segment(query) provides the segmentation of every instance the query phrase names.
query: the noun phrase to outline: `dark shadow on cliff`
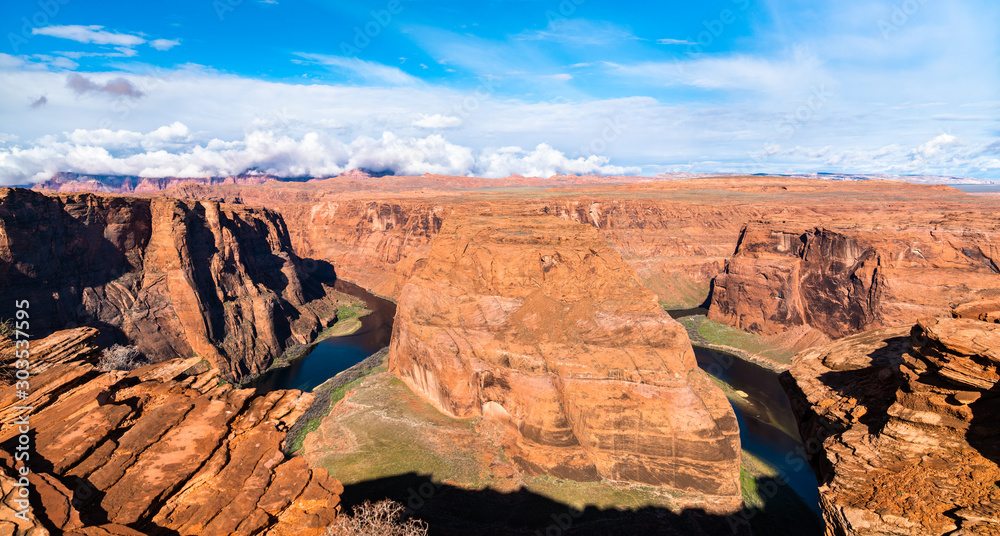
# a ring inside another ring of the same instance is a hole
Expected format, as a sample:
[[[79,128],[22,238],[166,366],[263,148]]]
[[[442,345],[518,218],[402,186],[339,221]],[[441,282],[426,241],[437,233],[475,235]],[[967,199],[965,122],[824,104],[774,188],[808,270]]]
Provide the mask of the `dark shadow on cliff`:
[[[852,397],[866,410],[858,421],[868,427],[870,433],[879,434],[890,419],[887,412],[895,399],[896,392],[905,380],[899,369],[903,353],[910,351],[910,339],[906,337],[895,337],[886,340],[887,345],[869,354],[871,360],[869,366],[845,370],[832,370],[819,375],[818,380],[832,390],[846,397]],[[843,422],[819,414],[789,372],[783,372],[779,377],[793,411],[797,418],[800,435],[809,461],[820,485],[828,483],[834,472],[829,460],[824,456],[823,443],[827,438],[844,432],[846,428]]]
[[[0,318],[13,318],[15,300],[28,300],[30,304],[32,337],[42,337],[66,326],[85,324],[98,316],[84,305],[83,293],[121,279],[125,274],[141,270],[141,260],[129,256],[105,236],[107,224],[97,213],[121,210],[128,200],[114,198],[98,208],[87,194],[82,194],[83,201],[64,205],[60,200],[26,190],[5,206],[0,206],[0,226],[5,231],[9,247],[15,257],[13,262],[0,261]],[[147,223],[150,218],[149,201],[143,200],[132,203],[130,214],[135,227],[121,232],[123,241],[144,249],[149,240],[151,231]]]
[[[185,216],[187,231],[187,244],[194,281],[194,290],[198,294],[200,302],[206,307],[207,327],[210,340],[221,340],[225,330],[225,316],[222,302],[217,291],[216,278],[222,275],[212,273],[220,268],[212,266],[211,259],[219,253],[215,236],[209,227],[205,204],[196,203]],[[227,262],[219,271],[223,273],[236,273],[237,267],[231,265]]]
[[[966,433],[966,438],[970,445],[977,450],[981,455],[1000,466],[1000,383],[993,386],[990,390],[983,392],[981,398],[969,405],[973,414],[969,428]]]
[[[887,345],[867,355],[871,358],[871,364],[867,367],[851,370],[833,371],[821,374],[819,379],[827,386],[846,397],[851,397],[857,400],[857,406],[862,406],[867,409],[858,421],[867,426],[871,434],[876,435],[880,433],[889,420],[888,409],[895,401],[897,390],[903,385],[904,377],[900,370],[900,366],[903,362],[903,354],[911,350],[910,337],[894,337],[885,340]]]
[[[388,498],[403,504],[411,516],[429,523],[431,536],[570,535],[602,536],[607,535],[727,536],[775,536],[791,534],[806,536],[822,536],[821,523],[804,503],[780,494],[773,497],[761,508],[751,508],[729,515],[710,514],[700,509],[688,509],[678,513],[665,508],[649,506],[637,509],[625,509],[588,507],[582,511],[524,488],[511,492],[502,492],[489,489],[471,490],[432,481],[431,476],[409,473],[345,486],[342,501],[346,512],[367,500],[374,502]],[[773,486],[772,479],[758,479],[757,486]]]

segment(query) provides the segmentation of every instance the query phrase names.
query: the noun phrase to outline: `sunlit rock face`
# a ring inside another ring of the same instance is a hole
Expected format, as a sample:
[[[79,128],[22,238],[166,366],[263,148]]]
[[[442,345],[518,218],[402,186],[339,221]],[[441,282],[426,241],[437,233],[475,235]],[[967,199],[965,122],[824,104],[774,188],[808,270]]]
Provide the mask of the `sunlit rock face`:
[[[771,219],[747,223],[724,272],[715,279],[709,318],[752,332],[775,334],[804,325],[833,339],[884,326],[911,324],[921,318],[950,314],[950,305],[1000,296],[1000,252],[995,248],[1000,236],[997,218],[973,213],[936,213],[916,208],[889,221],[859,213],[839,215],[835,218],[812,217],[789,219]]]
[[[790,373],[783,378],[821,486],[820,497],[830,535],[881,535],[996,534],[1000,523],[1000,397],[997,386],[1000,381],[1000,325],[978,319],[982,314],[990,318],[996,303],[956,307],[956,318],[926,318],[911,327],[883,328],[844,338],[824,347],[796,355]]]
[[[665,486],[725,498],[732,507],[739,506],[739,438],[734,412],[723,394],[697,366],[686,331],[659,307],[657,299],[620,255],[613,251],[596,228],[544,215],[457,213],[448,217],[421,267],[401,290],[389,358],[390,370],[442,412],[462,418],[481,416],[507,424],[506,452],[529,471],[585,480],[604,478]]]
[[[343,487],[323,469],[311,469],[302,457],[287,458],[280,450],[290,426],[302,416],[315,397],[295,390],[280,390],[261,395],[220,380],[218,371],[199,358],[173,359],[129,371],[97,371],[96,328],[85,327],[59,331],[44,339],[31,341],[31,390],[27,398],[20,398],[16,385],[0,385],[0,440],[5,446],[17,442],[25,405],[30,407],[31,458],[14,462],[14,449],[0,449],[0,486],[5,498],[0,504],[0,534],[19,536],[58,534],[67,536],[169,534],[195,534],[205,536],[320,536],[337,517]],[[16,467],[30,467],[32,511],[27,521],[16,517]],[[14,341],[0,338],[0,356],[5,362],[13,356]]]

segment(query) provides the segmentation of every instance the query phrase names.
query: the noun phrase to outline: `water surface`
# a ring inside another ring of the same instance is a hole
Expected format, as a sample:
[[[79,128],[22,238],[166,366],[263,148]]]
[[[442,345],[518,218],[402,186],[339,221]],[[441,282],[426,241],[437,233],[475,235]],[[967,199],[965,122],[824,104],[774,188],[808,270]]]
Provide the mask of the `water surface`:
[[[786,395],[778,380],[778,374],[725,352],[694,346],[698,367],[737,390],[745,392],[747,404],[732,404],[739,424],[742,448],[776,468],[793,491],[815,512],[820,513],[817,481],[804,455],[804,451],[797,429],[797,425]]]
[[[264,374],[249,384],[260,392],[265,392],[280,389],[296,389],[308,391],[389,345],[396,305],[389,301],[374,295],[355,285],[338,281],[338,290],[360,298],[366,302],[367,308],[373,312],[361,318],[361,328],[352,335],[330,338],[320,342],[305,356],[295,360],[289,366],[272,370]]]

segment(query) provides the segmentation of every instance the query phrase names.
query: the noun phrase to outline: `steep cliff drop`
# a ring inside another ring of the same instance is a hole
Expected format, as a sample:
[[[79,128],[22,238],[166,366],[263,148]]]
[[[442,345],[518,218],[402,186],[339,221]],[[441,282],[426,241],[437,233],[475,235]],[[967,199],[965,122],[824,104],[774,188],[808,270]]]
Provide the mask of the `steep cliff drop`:
[[[332,289],[334,270],[324,263],[305,263],[292,254],[287,232],[280,216],[270,210],[202,201],[184,201],[168,198],[138,198],[95,194],[47,195],[29,190],[5,188],[0,189],[0,302],[27,299],[32,305],[34,330],[53,330],[76,324],[96,325],[104,331],[119,331],[153,361],[198,356],[207,359],[232,380],[263,371],[288,345],[309,342],[320,330],[335,321],[338,295]]]
[[[973,318],[924,318],[911,328],[883,328],[841,339],[823,348],[804,352],[795,358],[793,368],[782,379],[796,413],[805,444],[821,485],[820,496],[830,535],[846,536],[933,535],[1000,535],[1000,374],[1000,325]],[[994,302],[992,307],[965,309],[996,314],[1000,305]]]
[[[294,391],[274,391],[261,396],[220,381],[217,371],[197,358],[170,360],[131,371],[98,372],[95,367],[95,329],[87,327],[57,332],[42,340],[31,341],[32,372],[30,397],[20,399],[14,385],[0,385],[0,494],[0,533],[15,536],[58,534],[70,536],[137,536],[155,534],[218,536],[320,536],[338,515],[341,484],[321,469],[310,469],[303,458],[285,458],[280,448],[288,429],[313,401],[313,395]],[[31,424],[29,457],[16,463],[29,469],[31,511],[26,520],[17,518],[18,478],[13,457],[20,439],[22,416]],[[5,364],[13,360],[13,341],[0,338],[0,357]]]
[[[389,357],[390,370],[445,414],[466,418],[479,415],[507,424],[506,450],[525,470],[580,480],[609,479],[659,485],[689,492],[716,510],[733,511],[740,507],[739,469],[740,449],[736,418],[725,396],[698,367],[685,330],[659,307],[656,298],[595,228],[541,215],[455,213],[447,218],[422,267],[402,289]]]
[[[811,226],[807,221],[761,221],[748,223],[742,232],[734,254],[714,283],[709,318],[748,331],[772,335],[806,325],[833,339],[884,326],[910,324],[923,317],[948,314],[950,304],[1000,295],[1000,249],[1000,233],[995,222],[976,220],[971,214],[948,214],[930,223],[918,214],[913,221],[898,220],[890,226],[830,222],[821,227]]]

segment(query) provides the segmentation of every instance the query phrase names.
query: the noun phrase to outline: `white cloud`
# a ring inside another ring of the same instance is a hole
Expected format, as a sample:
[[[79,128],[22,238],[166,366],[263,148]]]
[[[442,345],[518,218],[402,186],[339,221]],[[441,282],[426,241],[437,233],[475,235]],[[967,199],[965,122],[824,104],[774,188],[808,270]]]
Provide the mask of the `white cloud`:
[[[544,30],[529,31],[513,36],[514,39],[531,41],[536,40],[550,41],[578,46],[583,45],[595,46],[620,44],[622,41],[639,39],[627,28],[605,21],[592,21],[578,18],[552,19]]]
[[[91,130],[77,129],[66,135],[68,141],[78,146],[82,146],[89,145],[115,149],[133,146],[141,142],[144,137],[142,133],[138,132],[123,130],[113,131],[109,129],[101,129]]]
[[[431,115],[421,114],[421,118],[413,122],[413,126],[429,129],[437,129],[452,128],[460,126],[462,123],[462,118],[451,116],[447,116],[440,114],[435,114]]]
[[[801,169],[804,161],[813,171],[818,170],[852,173],[919,175],[979,175],[996,177],[996,171],[1000,169],[1000,159],[991,156],[990,145],[970,143],[950,134],[940,134],[922,143],[912,146],[893,144],[873,149],[841,148],[826,147],[816,148],[799,146],[789,147],[774,145],[766,149],[763,163],[770,164],[771,168],[786,166],[791,162],[796,162]],[[746,164],[738,169],[746,172]]]
[[[420,83],[419,79],[408,74],[398,68],[387,66],[382,64],[353,57],[306,53],[296,53],[296,55],[306,60],[311,61],[349,75],[359,77],[363,82],[396,85],[416,85]]]
[[[559,174],[592,174],[613,175],[640,174],[641,167],[625,167],[609,165],[609,159],[601,156],[590,156],[586,158],[567,158],[565,154],[544,143],[539,145],[532,151],[526,151],[518,147],[508,147],[492,150],[484,150],[481,154],[475,170],[475,175],[493,178],[516,174],[525,176],[548,177]]]
[[[657,39],[657,44],[670,45],[694,45],[697,43],[684,39],[678,39],[665,38],[661,39]]]
[[[149,42],[150,46],[151,46],[157,50],[164,51],[169,49],[180,44],[180,40],[159,39],[155,39]]]
[[[327,62],[359,84],[279,83],[221,73],[195,64],[167,70],[128,63],[129,72],[88,72],[75,87],[67,87],[67,76],[39,58],[0,55],[0,102],[9,103],[0,130],[4,182],[73,166],[74,170],[212,174],[258,167],[289,174],[333,173],[353,166],[484,174],[571,172],[615,173],[640,164],[645,175],[669,168],[708,172],[738,170],[751,163],[753,172],[809,171],[927,173],[998,178],[996,132],[988,122],[957,119],[977,115],[997,117],[995,71],[965,67],[976,82],[954,85],[954,77],[929,77],[921,62],[948,63],[925,46],[904,68],[883,72],[884,64],[849,63],[850,69],[828,59],[832,53],[813,43],[769,54],[692,56],[680,59],[681,76],[672,62],[629,63],[621,56],[617,65],[594,59],[573,80],[613,75],[615,87],[660,89],[637,92],[654,97],[597,98],[573,91],[569,84],[540,77],[565,71],[571,57],[560,63],[525,64],[515,56],[528,41],[518,41],[502,50],[501,67],[526,67],[526,75],[478,79],[462,89],[420,82],[395,68],[340,56]],[[449,65],[490,69],[490,59],[473,46]],[[52,134],[80,129],[106,137],[104,141]],[[980,54],[970,47],[968,62],[986,65],[996,46]],[[830,81],[825,98],[810,107],[811,89]],[[963,145],[928,143],[945,131]],[[428,128],[448,128],[446,138],[428,138]],[[511,85],[531,86],[517,99]],[[44,108],[30,108],[41,94],[47,96]],[[178,123],[187,129],[150,134]],[[298,57],[318,64],[331,57]],[[132,88],[108,83],[124,77]],[[458,50],[441,48],[442,59]],[[690,91],[711,85],[720,91]]]
[[[941,134],[919,146],[909,153],[912,158],[929,159],[941,157],[951,148],[961,146],[961,142],[955,136],[947,134]]]
[[[205,143],[193,142],[187,125],[176,123],[146,133],[123,130],[75,130],[60,137],[47,136],[31,146],[0,149],[0,184],[18,184],[41,181],[60,171],[96,174],[117,174],[156,177],[176,176],[189,177],[223,176],[242,172],[252,168],[278,176],[329,176],[354,168],[393,172],[399,175],[441,174],[498,177],[516,174],[547,177],[556,174],[606,174],[637,173],[640,169],[611,166],[605,157],[569,158],[545,143],[530,152],[516,147],[482,151],[476,156],[473,149],[452,143],[439,135],[407,139],[386,131],[380,138],[359,137],[347,144],[320,132],[310,132],[298,138],[258,130],[250,132],[242,140],[228,141],[214,138]]]
[[[661,83],[667,86],[688,86],[710,90],[754,91],[766,96],[785,98],[791,93],[798,93],[820,85],[831,86],[833,80],[823,67],[821,62],[813,53],[800,49],[783,58],[767,58],[746,55],[702,56],[675,61],[622,64],[605,63],[612,73],[635,80],[643,80]]]
[[[32,35],[43,35],[72,40],[83,43],[90,43],[102,45],[114,45],[130,47],[144,43],[145,39],[135,35],[119,33],[103,30],[103,26],[97,25],[66,25],[62,26],[50,26],[32,29]]]

